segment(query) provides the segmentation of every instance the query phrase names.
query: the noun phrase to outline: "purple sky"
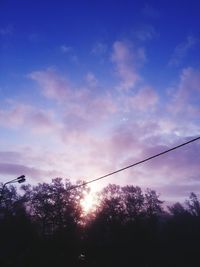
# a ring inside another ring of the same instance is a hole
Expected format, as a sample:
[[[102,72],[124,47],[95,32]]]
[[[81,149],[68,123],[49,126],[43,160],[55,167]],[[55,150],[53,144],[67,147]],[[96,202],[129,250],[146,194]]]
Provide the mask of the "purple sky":
[[[90,180],[148,157],[200,135],[200,45],[198,7],[197,1],[184,1],[181,8],[177,0],[173,4],[138,1],[100,2],[86,1],[84,5],[79,1],[45,1],[41,4],[32,1],[27,5],[26,1],[21,1],[16,5],[11,1],[2,1],[0,28],[0,171],[2,182],[22,174],[26,175],[30,183],[49,181],[55,177],[69,178],[74,182],[79,179]],[[197,142],[144,164],[90,185],[95,191],[110,183],[124,185],[129,184],[156,189],[163,199],[171,201],[185,199],[191,191],[198,192],[200,188],[200,141]]]

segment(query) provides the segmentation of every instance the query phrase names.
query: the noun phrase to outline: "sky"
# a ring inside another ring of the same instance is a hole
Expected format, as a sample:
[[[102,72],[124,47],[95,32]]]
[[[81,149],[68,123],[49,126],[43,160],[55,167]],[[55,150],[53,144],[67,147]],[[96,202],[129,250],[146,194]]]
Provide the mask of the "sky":
[[[120,0],[116,1],[62,0],[24,1],[0,0],[0,181],[4,182],[25,173],[28,183],[50,182],[53,177],[69,178],[73,182],[80,180],[90,180],[138,161],[196,137],[200,135],[200,25],[199,13],[200,2],[196,0],[184,1],[139,1]],[[92,190],[98,190],[109,183],[136,185],[145,188],[149,187],[156,190],[164,200],[179,201],[186,199],[191,191],[198,193],[200,189],[200,142],[198,141],[185,147],[144,164],[92,184]]]

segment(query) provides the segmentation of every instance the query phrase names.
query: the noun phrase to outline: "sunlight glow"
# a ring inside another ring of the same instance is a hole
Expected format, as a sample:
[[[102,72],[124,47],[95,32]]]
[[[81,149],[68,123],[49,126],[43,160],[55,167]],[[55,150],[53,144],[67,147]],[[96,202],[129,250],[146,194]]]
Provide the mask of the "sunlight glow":
[[[81,202],[82,207],[85,214],[90,213],[88,212],[92,211],[95,206],[97,202],[94,192],[91,192],[87,194]]]

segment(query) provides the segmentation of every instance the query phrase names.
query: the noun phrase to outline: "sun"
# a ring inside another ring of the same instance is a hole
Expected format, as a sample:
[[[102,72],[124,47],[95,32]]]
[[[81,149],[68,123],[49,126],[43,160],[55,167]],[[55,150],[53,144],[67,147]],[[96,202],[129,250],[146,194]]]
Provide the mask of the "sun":
[[[87,193],[83,199],[82,198],[81,205],[83,209],[83,212],[86,214],[93,210],[95,206],[95,205],[97,202],[96,198],[96,194],[94,192],[91,192]]]

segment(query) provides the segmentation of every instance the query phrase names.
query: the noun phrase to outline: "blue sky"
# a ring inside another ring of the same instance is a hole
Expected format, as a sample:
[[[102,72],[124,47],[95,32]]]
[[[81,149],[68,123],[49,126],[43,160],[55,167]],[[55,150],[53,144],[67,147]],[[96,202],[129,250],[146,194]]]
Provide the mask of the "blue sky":
[[[199,11],[200,3],[196,1],[55,1],[20,1],[2,0],[0,4],[0,128],[1,132],[0,149],[0,174],[3,181],[21,173],[26,173],[31,183],[50,180],[56,176],[68,177],[75,181],[79,179],[89,180],[172,146],[199,135],[200,131],[200,54]],[[143,187],[152,187],[170,200],[186,198],[189,192],[200,188],[199,173],[199,157],[196,143],[183,150],[151,163],[95,184],[92,188],[96,190],[110,182],[121,184],[136,184]]]

